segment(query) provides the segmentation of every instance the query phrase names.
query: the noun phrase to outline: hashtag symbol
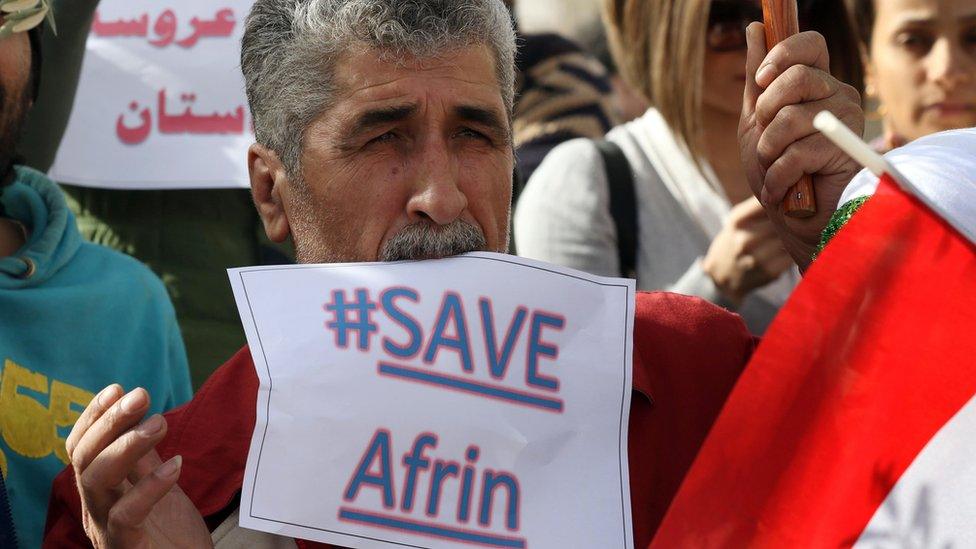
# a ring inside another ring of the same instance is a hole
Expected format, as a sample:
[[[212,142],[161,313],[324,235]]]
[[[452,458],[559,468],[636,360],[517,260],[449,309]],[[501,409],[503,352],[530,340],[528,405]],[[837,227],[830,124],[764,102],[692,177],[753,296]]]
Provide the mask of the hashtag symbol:
[[[364,351],[369,350],[369,341],[372,334],[378,331],[378,326],[371,318],[371,312],[377,309],[376,303],[370,301],[368,290],[358,288],[355,292],[355,301],[351,303],[346,303],[346,293],[342,290],[336,290],[332,292],[332,302],[325,304],[325,310],[334,314],[334,320],[326,323],[326,327],[335,333],[337,346],[341,348],[348,348],[349,332],[358,332],[358,349]]]

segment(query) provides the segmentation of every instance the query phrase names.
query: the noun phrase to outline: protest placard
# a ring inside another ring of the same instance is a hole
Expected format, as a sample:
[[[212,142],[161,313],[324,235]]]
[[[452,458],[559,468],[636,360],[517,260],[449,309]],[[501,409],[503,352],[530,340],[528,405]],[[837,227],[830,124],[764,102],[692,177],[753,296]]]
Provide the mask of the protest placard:
[[[633,281],[599,277],[507,255],[478,253],[440,260],[373,264],[308,265],[231,269],[229,273],[260,381],[256,423],[245,473],[240,514],[242,527],[348,547],[454,547],[460,544],[488,547],[632,547],[627,445],[630,400],[635,293]]]
[[[105,188],[158,189],[248,187],[248,175],[244,160],[253,136],[240,68],[240,44],[244,20],[254,0],[169,0],[163,3],[147,0],[102,0],[96,13],[86,48],[84,64],[71,117],[50,175],[58,181],[76,185]]]

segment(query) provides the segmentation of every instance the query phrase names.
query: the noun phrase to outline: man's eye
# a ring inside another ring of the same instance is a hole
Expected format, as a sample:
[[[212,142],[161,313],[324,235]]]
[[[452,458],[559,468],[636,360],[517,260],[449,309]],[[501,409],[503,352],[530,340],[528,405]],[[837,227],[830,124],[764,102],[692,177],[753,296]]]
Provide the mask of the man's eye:
[[[385,142],[395,139],[396,135],[392,132],[387,132],[370,140],[368,144]]]
[[[484,134],[475,130],[468,128],[463,128],[456,134],[460,137],[480,139],[487,141],[491,140]]]

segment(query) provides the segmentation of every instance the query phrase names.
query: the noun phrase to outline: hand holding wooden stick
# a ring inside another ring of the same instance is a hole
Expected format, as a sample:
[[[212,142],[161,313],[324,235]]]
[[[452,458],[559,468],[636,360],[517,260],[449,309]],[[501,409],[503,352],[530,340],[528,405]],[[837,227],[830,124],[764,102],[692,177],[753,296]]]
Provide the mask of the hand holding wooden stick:
[[[771,50],[778,43],[799,32],[798,12],[796,0],[762,0],[766,44],[767,50]],[[816,212],[816,202],[811,175],[804,175],[790,190],[783,202],[784,213],[789,217],[800,218],[812,217]]]

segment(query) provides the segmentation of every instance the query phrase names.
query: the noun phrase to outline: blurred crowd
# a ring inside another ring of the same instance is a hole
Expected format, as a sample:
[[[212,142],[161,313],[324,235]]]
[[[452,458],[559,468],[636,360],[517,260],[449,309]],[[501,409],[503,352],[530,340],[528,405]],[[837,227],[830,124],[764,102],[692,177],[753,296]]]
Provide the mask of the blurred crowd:
[[[69,185],[49,186],[43,174],[51,167],[71,110],[89,28],[99,0],[51,0],[57,33],[39,23],[25,32],[0,32],[0,169],[5,180],[0,207],[0,360],[2,367],[0,462],[20,547],[40,547],[52,478],[70,462],[64,449],[69,430],[99,389],[110,384],[147,388],[152,414],[183,404],[225,360],[246,344],[226,274],[227,267],[295,262],[294,244],[259,213],[277,200],[244,190],[105,190]],[[506,0],[518,38],[512,130],[515,158],[509,251],[519,255],[597,274],[636,278],[638,288],[696,296],[740,315],[752,334],[761,336],[802,278],[801,270],[751,187],[741,159],[740,120],[747,77],[747,26],[763,19],[759,0]],[[815,31],[825,40],[830,76],[860,93],[873,147],[882,153],[938,131],[976,126],[976,2],[969,0],[798,0],[800,29]],[[44,405],[26,402],[19,387],[44,395]],[[759,151],[773,158],[787,157],[784,151]],[[42,211],[30,224],[17,220]]]

